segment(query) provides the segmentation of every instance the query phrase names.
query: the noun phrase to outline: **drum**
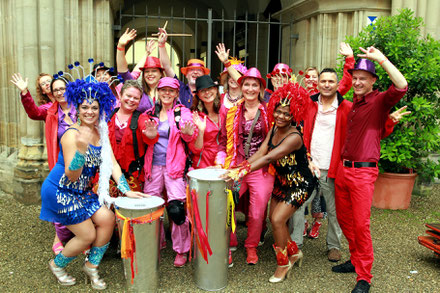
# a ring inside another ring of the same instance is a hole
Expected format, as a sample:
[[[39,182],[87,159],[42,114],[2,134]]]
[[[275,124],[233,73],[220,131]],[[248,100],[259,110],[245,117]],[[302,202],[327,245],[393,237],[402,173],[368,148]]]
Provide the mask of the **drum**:
[[[163,209],[164,201],[161,197],[152,197],[139,199],[135,198],[119,197],[115,200],[115,208],[119,230],[121,235],[121,255],[123,259],[124,272],[127,282],[128,291],[141,292],[145,292],[156,291],[158,287],[159,277],[158,263],[159,255],[160,218],[163,214]]]
[[[191,198],[191,207],[195,216],[193,221],[199,221],[202,223],[192,223],[195,230],[194,245],[195,254],[193,263],[194,267],[193,274],[195,283],[199,288],[210,291],[220,290],[227,286],[228,261],[229,237],[229,230],[227,226],[227,197],[225,191],[226,185],[224,180],[218,177],[226,172],[226,170],[220,169],[201,169],[193,170],[188,173]],[[207,253],[204,258],[203,254],[200,250],[200,245],[196,243],[204,240],[200,238],[199,231],[206,235],[207,241],[212,254]],[[201,224],[203,231],[197,230],[197,224]]]

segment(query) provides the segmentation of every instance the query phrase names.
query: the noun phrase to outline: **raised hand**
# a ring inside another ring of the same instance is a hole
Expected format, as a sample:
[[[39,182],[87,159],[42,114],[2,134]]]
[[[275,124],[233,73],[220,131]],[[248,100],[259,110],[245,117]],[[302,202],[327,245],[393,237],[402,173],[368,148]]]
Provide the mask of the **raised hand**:
[[[228,60],[230,49],[226,50],[224,43],[220,43],[216,46],[216,50],[215,52],[217,55],[220,61],[223,63],[227,62]]]
[[[167,40],[168,35],[167,34],[166,30],[163,28],[159,28],[159,31],[158,42],[160,46],[164,46]]]
[[[206,128],[206,117],[205,115],[203,120],[202,120],[199,115],[197,111],[193,112],[193,123],[198,127],[199,131],[200,132],[204,132]]]
[[[92,141],[95,136],[94,130],[89,127],[85,126],[79,126],[78,128],[78,132],[76,141],[76,145],[79,152],[84,153],[87,151],[88,146]]]
[[[10,81],[24,94],[28,91],[28,79],[27,77],[24,81],[20,73],[15,73],[17,74],[13,74]]]
[[[151,197],[151,195],[140,192],[134,191],[129,190],[131,191],[126,192],[125,195],[126,196],[132,198],[146,198]]]
[[[372,46],[371,46],[366,49],[359,47],[359,49],[365,54],[359,54],[356,56],[363,58],[367,58],[374,61],[379,62],[380,62],[386,59],[386,58],[383,53],[379,51],[379,50]]]
[[[353,56],[353,51],[351,47],[348,43],[341,42],[340,45],[339,53],[344,56],[346,57],[351,56]]]
[[[181,129],[181,133],[187,135],[192,136],[194,133],[195,128],[194,124],[190,121],[186,121]]]
[[[118,45],[118,47],[123,47],[124,49],[126,45],[131,41],[135,39],[136,35],[136,31],[135,29],[131,29],[127,28],[123,35],[119,38]]]
[[[395,123],[399,123],[403,116],[405,116],[411,113],[411,111],[406,111],[402,113],[402,111],[406,110],[407,106],[404,106],[389,115],[390,119]]]
[[[152,39],[148,41],[146,45],[146,54],[147,56],[152,55],[150,54],[154,51],[156,44],[156,40]]]
[[[153,120],[146,120],[145,123],[145,129],[143,130],[143,134],[147,136],[148,138],[152,139],[156,137],[157,135],[157,125],[155,121]]]

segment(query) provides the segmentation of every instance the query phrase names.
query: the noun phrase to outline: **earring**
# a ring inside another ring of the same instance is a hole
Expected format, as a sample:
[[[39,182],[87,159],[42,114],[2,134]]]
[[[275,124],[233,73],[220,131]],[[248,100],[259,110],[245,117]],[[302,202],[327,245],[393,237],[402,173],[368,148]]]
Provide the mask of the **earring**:
[[[77,118],[77,123],[79,127],[81,125],[81,121],[79,115]]]

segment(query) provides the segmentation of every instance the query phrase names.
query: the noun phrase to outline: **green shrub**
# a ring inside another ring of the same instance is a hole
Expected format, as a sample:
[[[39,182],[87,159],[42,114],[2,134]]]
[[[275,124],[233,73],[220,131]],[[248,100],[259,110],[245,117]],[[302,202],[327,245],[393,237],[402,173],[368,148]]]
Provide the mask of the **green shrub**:
[[[430,182],[440,174],[440,164],[426,159],[429,154],[440,152],[439,128],[440,101],[439,97],[440,75],[440,41],[434,40],[431,36],[423,37],[420,28],[424,25],[421,17],[414,17],[413,11],[409,9],[402,9],[397,15],[378,18],[375,24],[367,26],[358,36],[348,36],[345,41],[352,46],[355,56],[360,52],[359,47],[366,48],[373,45],[385,54],[388,58],[402,73],[408,81],[408,91],[404,98],[396,105],[396,109],[406,105],[412,113],[408,116],[404,117],[400,123],[396,125],[392,134],[381,141],[381,148],[380,167],[381,171],[402,173],[412,170],[418,173],[422,180]],[[380,65],[376,64],[378,79],[374,87],[384,92],[391,84],[389,77]],[[352,100],[352,90],[345,97]],[[339,69],[342,73],[343,60],[339,64]]]

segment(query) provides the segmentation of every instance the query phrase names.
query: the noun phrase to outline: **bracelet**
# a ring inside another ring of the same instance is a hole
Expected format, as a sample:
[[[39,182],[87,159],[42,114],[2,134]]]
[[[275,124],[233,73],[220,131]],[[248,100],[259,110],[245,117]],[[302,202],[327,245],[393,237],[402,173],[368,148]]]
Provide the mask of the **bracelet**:
[[[130,192],[130,188],[126,179],[124,175],[125,174],[121,174],[121,175],[118,182],[117,187],[120,192],[125,195],[129,190]]]
[[[117,46],[117,50],[121,51],[125,51],[125,47],[121,47]]]
[[[160,42],[158,45],[158,47],[162,48],[165,47],[165,43],[161,44]]]
[[[227,68],[231,66],[231,62],[228,60],[225,64],[224,62],[224,66]]]
[[[385,61],[389,60],[385,57],[385,59],[383,59],[380,63],[379,61],[379,65],[382,65]]]
[[[80,169],[84,166],[86,160],[85,158],[85,154],[83,154],[77,150],[75,153],[73,158],[70,164],[68,169],[71,171],[76,171]]]

